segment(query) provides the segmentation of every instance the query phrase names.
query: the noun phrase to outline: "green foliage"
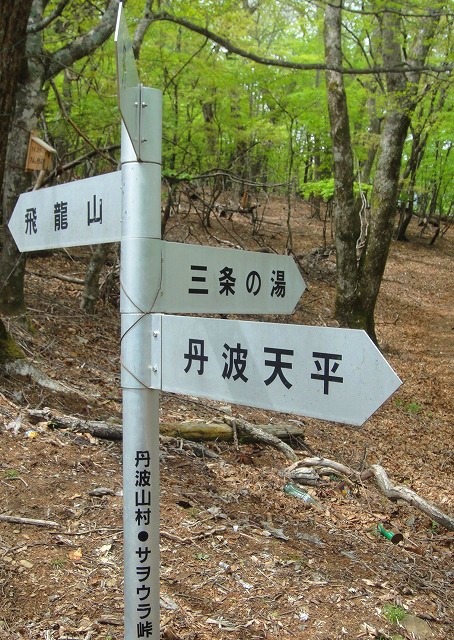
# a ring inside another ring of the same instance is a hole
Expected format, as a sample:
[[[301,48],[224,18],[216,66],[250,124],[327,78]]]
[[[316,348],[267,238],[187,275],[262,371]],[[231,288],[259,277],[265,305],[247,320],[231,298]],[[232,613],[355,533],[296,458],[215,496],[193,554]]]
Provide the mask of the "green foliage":
[[[224,47],[195,32],[167,20],[151,21],[145,36],[137,63],[142,84],[163,89],[163,173],[169,177],[193,176],[219,167],[242,177],[267,183],[292,184],[307,198],[312,195],[329,202],[333,195],[331,143],[324,74],[318,70],[302,71],[261,64],[228,52]],[[256,2],[167,0],[161,9],[220,35],[239,48],[266,59],[322,64],[324,60],[323,29],[324,10],[309,3],[282,3],[271,0]],[[50,141],[58,150],[61,163],[83,156],[94,148],[105,148],[120,142],[120,115],[117,103],[115,45],[112,37],[92,56],[61,72],[49,88],[44,122]],[[454,106],[449,77],[426,73],[422,79],[418,107],[413,116],[401,171],[405,190],[400,199],[415,198],[419,207],[431,207],[430,215],[454,216],[454,156],[451,152]],[[352,141],[357,174],[379,148],[379,131],[372,127],[373,119],[382,120],[390,104],[384,76],[372,75],[344,76],[348,100]],[[347,67],[365,68],[382,64],[379,20],[375,14],[343,11],[344,34],[343,49]],[[106,3],[96,0],[78,7],[71,3],[43,32],[45,51],[54,52],[97,23]],[[452,63],[450,23],[443,16],[437,37],[430,45],[429,63],[439,65]],[[102,154],[81,166],[79,176],[113,169],[117,151],[110,160]],[[142,17],[143,1],[129,0],[125,8],[131,38]],[[418,32],[420,21],[416,14],[406,18],[406,32],[398,35],[404,48]],[[403,175],[412,157],[412,145],[424,141],[415,178]],[[52,0],[46,5],[46,15],[50,15],[59,2]],[[376,157],[366,178],[373,179]]]
[[[120,116],[117,101],[115,50],[113,39],[110,39],[92,55],[63,70],[54,80],[48,88],[48,98],[45,110],[45,126],[50,143],[57,149],[59,160],[63,165],[96,149],[101,149],[120,143]],[[43,31],[43,44],[45,51],[52,52],[73,41],[81,34],[95,26],[105,8],[103,2],[92,2],[76,8],[74,3],[68,3],[66,10]],[[96,155],[88,162],[80,165],[75,171],[77,177],[83,177],[115,169],[114,163],[101,154]],[[46,14],[51,14],[55,7],[55,2],[50,2],[46,7]]]
[[[322,180],[315,182],[310,182],[305,184],[301,186],[301,194],[305,199],[316,198],[320,198],[326,202],[332,199],[334,195],[334,178],[329,178],[331,179]]]
[[[396,406],[401,408],[411,415],[416,415],[422,412],[422,405],[415,401],[407,402],[409,403],[405,403],[401,400],[399,399],[397,400],[396,401]]]
[[[407,406],[406,408],[407,412],[414,415],[420,413],[422,409],[422,407],[419,403],[415,402],[410,402]]]
[[[18,471],[15,469],[7,469],[4,473],[4,478],[7,479],[15,479],[19,477],[20,475],[19,471]]]
[[[401,606],[396,604],[386,603],[383,607],[383,614],[386,619],[390,622],[394,624],[402,620],[406,617],[407,613],[405,609]]]
[[[320,198],[326,202],[330,201],[334,195],[334,178],[330,178],[328,179],[322,180],[315,182],[309,182],[301,186],[300,191],[301,195],[306,199],[310,199],[311,197]],[[354,184],[354,193],[357,194],[361,193],[369,194],[371,190],[371,185],[362,185],[356,182]]]
[[[66,559],[61,557],[56,557],[58,558],[53,558],[51,561],[52,567],[55,569],[63,569],[67,563]]]

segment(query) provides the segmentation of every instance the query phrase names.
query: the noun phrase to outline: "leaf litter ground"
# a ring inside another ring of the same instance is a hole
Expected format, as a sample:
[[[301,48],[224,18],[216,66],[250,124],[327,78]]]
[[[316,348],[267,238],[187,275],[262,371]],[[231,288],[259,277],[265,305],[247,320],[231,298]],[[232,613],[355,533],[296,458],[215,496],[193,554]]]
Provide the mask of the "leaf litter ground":
[[[241,639],[435,638],[440,640],[454,637],[452,535],[412,506],[387,500],[372,482],[349,484],[336,477],[325,486],[309,489],[323,507],[318,510],[283,492],[286,458],[263,444],[210,443],[205,446],[218,457],[203,456],[180,440],[162,442],[161,455],[161,625],[163,637],[174,640]],[[8,325],[32,362],[50,377],[68,387],[64,392],[53,392],[30,380],[4,374],[0,379],[0,514],[56,522],[57,526],[36,526],[0,521],[0,639],[91,640],[119,640],[123,638],[121,444],[30,420],[27,410],[48,407],[54,412],[92,420],[120,422],[118,283],[113,276],[116,266],[113,253],[103,275],[105,297],[93,317],[79,311],[81,285],[90,251],[79,248],[29,258],[26,283],[30,328],[11,320]],[[297,453],[301,459],[310,451],[358,469],[379,462],[394,482],[406,485],[448,513],[453,513],[453,300],[452,277],[454,245],[449,233],[431,248],[412,226],[409,243],[393,243],[377,309],[377,329],[384,355],[405,383],[360,430],[326,422],[167,394],[161,397],[161,422],[222,420],[226,410],[255,424],[279,423],[301,426],[305,443]],[[323,243],[323,226],[300,201],[295,203],[292,226],[294,249],[308,287],[293,317],[264,317],[267,321],[333,326],[334,255]],[[287,238],[285,202],[275,199],[262,213],[254,235],[250,219],[236,214],[231,220],[212,218],[212,227],[204,231],[196,214],[181,214],[171,219],[166,239],[283,252]],[[376,532],[378,522],[404,535],[404,543],[395,546]],[[415,628],[401,626],[396,619],[404,610],[418,622]]]

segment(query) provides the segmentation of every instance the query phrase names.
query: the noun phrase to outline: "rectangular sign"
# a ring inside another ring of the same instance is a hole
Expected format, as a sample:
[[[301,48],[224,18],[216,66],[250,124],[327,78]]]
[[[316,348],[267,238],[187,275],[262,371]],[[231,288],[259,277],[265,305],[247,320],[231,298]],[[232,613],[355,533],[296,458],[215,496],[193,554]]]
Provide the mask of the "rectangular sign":
[[[162,315],[161,320],[161,387],[163,391],[210,398],[227,402],[355,425],[362,425],[400,385],[401,381],[364,331],[345,329]],[[154,368],[158,366],[153,358]]]
[[[152,310],[171,313],[287,314],[292,313],[305,289],[305,283],[295,262],[291,256],[196,245],[156,241],[161,244],[162,256],[162,275],[161,292]]]
[[[9,222],[9,228],[20,252],[26,252],[65,247],[116,242],[121,239],[121,171],[115,172],[21,194],[17,202]]]

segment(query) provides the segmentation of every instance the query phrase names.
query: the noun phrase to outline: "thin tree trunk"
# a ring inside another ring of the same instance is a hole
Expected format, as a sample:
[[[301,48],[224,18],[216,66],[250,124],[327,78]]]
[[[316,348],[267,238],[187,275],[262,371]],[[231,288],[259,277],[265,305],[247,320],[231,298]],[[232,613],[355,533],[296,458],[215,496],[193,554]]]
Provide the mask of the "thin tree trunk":
[[[88,267],[86,273],[84,283],[84,288],[80,306],[82,310],[89,314],[93,314],[95,311],[96,303],[99,297],[99,279],[101,271],[111,250],[113,245],[109,243],[97,245],[93,253]]]
[[[333,144],[335,187],[334,207],[336,228],[337,272],[335,314],[341,325],[366,330],[370,337],[377,343],[374,318],[375,308],[393,234],[397,197],[403,148],[411,117],[417,103],[417,93],[421,72],[394,72],[403,63],[400,39],[400,17],[398,13],[384,11],[382,20],[383,58],[384,67],[390,70],[386,77],[388,98],[384,122],[380,138],[379,151],[371,202],[371,218],[365,246],[358,266],[356,244],[360,231],[360,221],[353,194],[353,182],[354,176],[347,103],[342,74],[341,26],[341,0],[333,0],[325,9],[325,55],[327,67],[326,77],[329,111]],[[440,16],[434,11],[433,18],[426,20],[408,54],[407,69],[411,69],[410,61],[421,67],[425,60]]]
[[[336,294],[336,316],[342,325],[352,326],[352,311],[356,306],[357,259],[356,244],[360,234],[360,220],[356,210],[353,187],[354,181],[354,167],[347,100],[342,72],[341,25],[341,0],[335,0],[326,6],[324,41],[325,41],[326,79],[328,106],[332,139],[334,161],[333,166],[335,187],[333,208],[334,214],[337,269]]]

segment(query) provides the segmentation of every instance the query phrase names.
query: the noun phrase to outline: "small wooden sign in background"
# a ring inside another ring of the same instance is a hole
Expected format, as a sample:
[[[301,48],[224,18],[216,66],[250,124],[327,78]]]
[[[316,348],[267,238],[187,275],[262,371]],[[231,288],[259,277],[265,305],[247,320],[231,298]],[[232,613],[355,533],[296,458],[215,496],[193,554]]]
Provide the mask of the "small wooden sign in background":
[[[29,170],[48,171],[53,169],[53,157],[57,152],[54,148],[38,137],[32,132],[30,136],[25,169]]]

